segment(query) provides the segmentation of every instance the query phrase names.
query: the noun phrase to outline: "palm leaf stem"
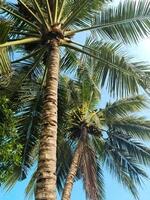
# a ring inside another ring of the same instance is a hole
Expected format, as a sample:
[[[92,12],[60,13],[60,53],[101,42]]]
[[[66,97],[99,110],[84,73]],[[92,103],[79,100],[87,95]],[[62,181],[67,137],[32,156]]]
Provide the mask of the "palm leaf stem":
[[[35,7],[35,8],[37,11],[39,15],[40,19],[41,20],[43,25],[44,25],[47,30],[49,30],[49,25],[47,23],[42,11],[37,1],[36,0],[32,0],[33,4]]]
[[[3,43],[5,44],[0,44],[0,48],[12,46],[19,45],[21,45],[29,43],[37,42],[41,40],[40,38],[34,37],[29,37],[31,38],[26,38],[18,40],[14,40]]]
[[[58,10],[58,0],[55,0],[55,10],[54,14],[55,12],[54,17],[54,23],[57,23]]]
[[[63,0],[62,3],[58,17],[58,23],[60,21],[62,16],[63,12],[66,2],[66,0]]]
[[[142,17],[135,17],[131,19],[120,20],[120,21],[108,23],[103,24],[99,25],[97,25],[89,26],[89,27],[76,30],[72,31],[67,31],[65,32],[65,36],[67,36],[82,32],[91,30],[101,28],[99,29],[111,27],[113,26],[125,24],[130,23],[134,21],[146,20],[150,19],[150,16],[145,16],[147,17],[140,16]]]
[[[47,0],[46,1],[46,3],[47,7],[46,5],[48,16],[48,20],[51,25],[53,25],[53,21],[52,14],[50,7],[49,1]]]
[[[29,36],[32,37],[30,36],[37,37],[39,36],[39,34],[33,33],[22,32],[13,30],[8,33],[12,34],[10,33],[15,34],[22,35]]]

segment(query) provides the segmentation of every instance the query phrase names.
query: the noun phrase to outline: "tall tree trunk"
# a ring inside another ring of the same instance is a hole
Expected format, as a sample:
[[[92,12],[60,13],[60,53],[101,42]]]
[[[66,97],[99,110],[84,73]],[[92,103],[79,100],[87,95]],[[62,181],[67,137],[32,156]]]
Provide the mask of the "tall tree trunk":
[[[51,46],[49,54],[47,60],[47,67],[48,67],[46,83],[45,93],[43,105],[43,110],[42,117],[43,127],[41,136],[40,141],[39,162],[38,164],[37,181],[35,196],[35,200],[56,200],[56,153],[57,131],[57,102],[58,84],[59,62],[59,48],[56,40],[51,41]]]
[[[77,170],[78,170],[81,158],[84,146],[84,142],[86,141],[87,137],[87,129],[84,123],[81,127],[81,135],[80,140],[77,147],[75,152],[73,158],[69,171],[66,181],[62,196],[62,200],[70,200],[71,194],[72,189],[75,176],[76,176]]]
[[[62,196],[62,200],[70,200],[72,188],[73,186],[74,179],[76,175],[78,168],[80,160],[82,150],[83,144],[82,146],[82,141],[80,141],[77,148],[76,149],[75,153],[74,154],[73,158],[69,171],[65,185]]]

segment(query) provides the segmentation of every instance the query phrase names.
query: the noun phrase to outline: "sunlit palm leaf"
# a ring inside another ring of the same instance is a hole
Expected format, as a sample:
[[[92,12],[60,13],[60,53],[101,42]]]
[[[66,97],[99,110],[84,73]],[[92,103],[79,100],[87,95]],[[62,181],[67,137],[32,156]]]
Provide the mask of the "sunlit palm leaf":
[[[120,47],[115,44],[110,44],[96,41],[90,38],[86,41],[86,42],[84,46],[73,42],[64,44],[64,45],[69,47],[76,51],[80,52],[85,56],[84,61],[86,60],[86,64],[82,63],[82,61],[79,65],[79,68],[90,68],[92,67],[96,75],[95,79],[100,82],[102,88],[103,87],[105,86],[110,94],[114,96],[122,96],[130,94],[137,93],[139,90],[139,86],[146,87],[147,76],[146,69],[149,70],[149,68],[147,64],[138,62],[138,63],[131,61],[124,53],[121,57],[121,51]],[[94,59],[96,61],[93,61],[94,66],[89,65],[91,64],[90,57]]]
[[[87,26],[84,30],[84,28],[80,30],[80,29],[74,32],[79,32],[92,29],[91,30],[95,29],[95,32],[99,33],[100,38],[106,38],[113,39],[118,41],[118,40],[129,43],[133,42],[137,42],[140,38],[143,38],[149,34],[150,28],[150,20],[149,15],[150,11],[149,9],[150,5],[149,4],[149,0],[141,1],[131,1],[130,0],[126,1],[120,2],[119,6],[106,9],[99,13],[98,11],[95,15],[95,16],[91,22],[91,25]]]

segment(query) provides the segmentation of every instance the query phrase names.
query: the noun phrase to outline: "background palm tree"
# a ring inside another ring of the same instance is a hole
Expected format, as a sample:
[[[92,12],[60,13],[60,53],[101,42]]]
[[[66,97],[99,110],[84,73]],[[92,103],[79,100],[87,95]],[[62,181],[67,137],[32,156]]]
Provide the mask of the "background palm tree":
[[[108,45],[102,41],[95,42],[95,40],[89,40],[84,46],[73,41],[73,36],[77,33],[90,30],[92,35],[95,35],[102,39],[109,39],[126,42],[137,42],[140,38],[148,35],[149,28],[149,1],[135,3],[129,2],[121,4],[116,8],[110,8],[106,9],[101,6],[108,2],[104,0],[98,1],[99,0],[89,1],[85,0],[75,1],[64,0],[60,1],[58,0],[50,1],[46,0],[43,2],[34,0],[30,3],[27,1],[18,0],[18,5],[1,3],[1,9],[5,20],[9,21],[9,24],[3,20],[0,24],[1,28],[0,51],[0,63],[3,85],[6,84],[3,80],[9,80],[9,77],[13,74],[10,66],[13,65],[19,74],[23,65],[25,68],[25,73],[21,81],[21,85],[30,78],[33,78],[32,74],[37,77],[39,70],[42,70],[42,77],[38,78],[38,82],[40,86],[39,91],[44,91],[43,110],[42,118],[43,122],[40,144],[38,174],[36,199],[56,199],[55,190],[56,174],[55,176],[56,166],[56,150],[57,128],[57,93],[60,56],[60,47],[62,47],[61,58],[62,64],[62,68],[67,65],[68,69],[72,68],[78,59],[78,55],[74,55],[75,51],[82,53],[86,56],[96,58],[98,63],[96,71],[99,77],[103,77],[101,80],[101,86],[105,85],[105,82],[108,78],[109,82],[110,92],[116,92],[118,88],[121,95],[138,92],[138,84],[146,89],[145,81],[148,75],[146,66],[141,63],[133,63],[128,61],[124,56],[120,56],[116,50],[116,44]],[[21,45],[19,50],[23,50],[23,57],[10,63],[8,59],[8,51],[14,50],[10,47]],[[80,63],[80,69],[82,69],[82,63]],[[30,122],[30,130],[33,125]],[[34,119],[33,112],[31,118]],[[26,144],[23,149],[26,150]]]
[[[136,187],[137,184],[141,185],[142,177],[147,178],[146,173],[142,170],[141,165],[149,165],[150,159],[150,150],[141,140],[150,140],[150,121],[145,119],[142,117],[136,117],[134,114],[148,105],[148,101],[144,97],[140,96],[130,97],[116,101],[113,103],[108,103],[104,109],[98,109],[99,97],[97,91],[95,93],[88,81],[85,80],[71,85],[75,87],[72,91],[72,99],[67,122],[66,137],[72,145],[72,147],[74,154],[63,192],[62,199],[65,200],[69,200],[71,196],[71,192],[74,180],[77,174],[83,181],[85,190],[88,198],[93,200],[104,198],[103,175],[101,168],[104,164],[117,178],[119,182],[120,182],[131,191],[134,197],[138,199],[138,193]]]

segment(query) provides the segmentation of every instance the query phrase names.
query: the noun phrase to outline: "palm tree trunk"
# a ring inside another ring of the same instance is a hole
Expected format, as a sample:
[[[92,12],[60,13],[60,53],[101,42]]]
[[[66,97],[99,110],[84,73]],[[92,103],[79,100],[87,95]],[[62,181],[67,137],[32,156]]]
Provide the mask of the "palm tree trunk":
[[[53,40],[51,43],[50,51],[49,55],[47,59],[47,65],[48,67],[46,84],[44,100],[43,105],[42,122],[43,120],[43,128],[40,140],[40,146],[39,157],[37,182],[36,186],[35,199],[38,200],[56,200],[56,153],[57,131],[57,100],[58,94],[57,96],[58,84],[59,62],[60,58],[59,57],[59,48],[57,42],[57,40]]]
[[[81,128],[81,137],[75,152],[73,158],[69,171],[66,181],[62,196],[62,200],[70,200],[72,188],[73,186],[74,179],[76,175],[79,165],[83,150],[84,146],[84,143],[87,138],[87,129],[84,124],[83,124]]]
[[[62,200],[70,200],[72,188],[73,186],[74,178],[76,175],[78,168],[80,160],[82,149],[82,141],[80,141],[77,148],[76,149],[75,153],[74,154],[73,158],[69,171],[65,185],[62,196]]]

